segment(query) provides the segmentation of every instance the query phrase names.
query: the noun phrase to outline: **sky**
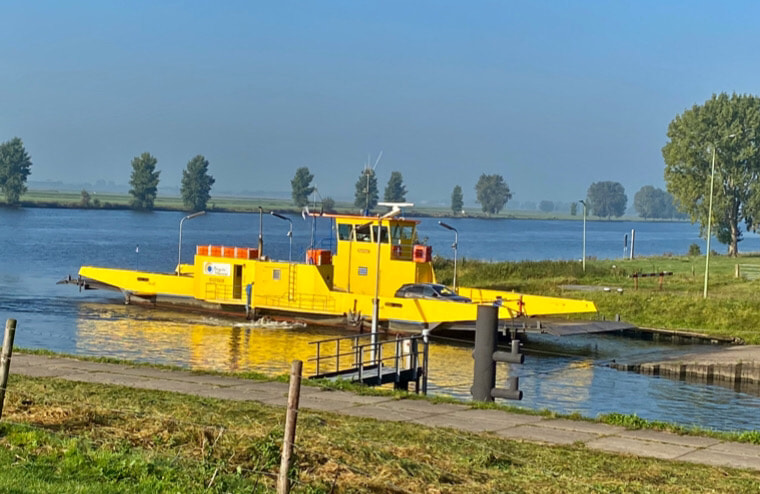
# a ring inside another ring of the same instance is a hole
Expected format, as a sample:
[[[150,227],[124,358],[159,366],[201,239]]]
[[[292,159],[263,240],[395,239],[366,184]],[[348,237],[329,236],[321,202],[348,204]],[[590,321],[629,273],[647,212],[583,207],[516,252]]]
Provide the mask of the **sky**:
[[[622,182],[630,201],[644,184],[664,188],[662,148],[673,117],[721,92],[759,94],[760,2],[648,1],[286,1],[98,1],[4,1],[0,18],[0,141],[21,137],[33,163],[30,181],[94,182],[102,180],[128,186],[132,158],[146,151],[156,156],[162,186],[179,187],[183,168],[197,153],[206,156],[216,182],[211,195],[253,192],[263,195],[288,194],[297,167],[308,166],[321,196],[351,201],[363,167],[383,153],[376,169],[381,193],[393,170],[402,173],[410,202],[449,204],[452,188],[462,186],[466,205],[475,202],[474,186],[481,174],[502,174],[517,201],[573,201],[583,198],[592,181]]]

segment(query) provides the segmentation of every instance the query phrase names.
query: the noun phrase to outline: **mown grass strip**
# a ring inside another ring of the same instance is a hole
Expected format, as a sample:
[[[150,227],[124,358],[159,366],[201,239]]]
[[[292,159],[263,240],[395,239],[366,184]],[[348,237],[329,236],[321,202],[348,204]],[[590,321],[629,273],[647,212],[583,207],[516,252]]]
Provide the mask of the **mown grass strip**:
[[[274,486],[285,410],[249,402],[233,402],[162,392],[71,382],[56,379],[13,376],[0,435],[0,483],[10,492],[267,492]],[[294,492],[611,492],[754,492],[760,482],[760,473],[613,455],[586,450],[583,446],[553,447],[504,440],[487,434],[477,435],[445,429],[433,429],[406,423],[383,422],[302,410],[300,415],[296,444],[296,466],[292,473],[295,483]]]

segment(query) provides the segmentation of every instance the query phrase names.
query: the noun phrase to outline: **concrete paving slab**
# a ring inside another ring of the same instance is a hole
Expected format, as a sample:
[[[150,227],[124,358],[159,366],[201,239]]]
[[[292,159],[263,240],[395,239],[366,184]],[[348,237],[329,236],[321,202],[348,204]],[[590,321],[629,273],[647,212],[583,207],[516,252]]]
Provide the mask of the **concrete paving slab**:
[[[347,415],[357,417],[371,418],[384,421],[405,422],[413,421],[428,416],[423,412],[417,412],[409,410],[400,410],[393,407],[386,407],[382,404],[378,405],[369,405],[347,408],[340,411],[341,415]]]
[[[689,436],[660,431],[641,429],[643,430],[625,430],[617,435],[624,437],[659,442],[664,443],[675,444],[697,448],[703,448],[721,443],[719,439],[697,436]]]
[[[544,417],[534,415],[530,415],[511,413],[499,410],[466,409],[451,413],[450,415],[463,421],[469,421],[474,422],[482,420],[504,424],[504,427],[512,427],[517,425],[530,424],[543,421]]]
[[[755,458],[760,458],[760,446],[746,443],[726,442],[722,442],[720,443],[709,447],[705,450],[712,452],[728,453],[730,454]]]
[[[145,377],[133,376],[104,372],[87,372],[81,374],[82,379],[86,380],[86,382],[98,383],[99,384],[108,384],[119,385],[129,387],[135,387],[138,383],[150,381]]]
[[[316,399],[326,399],[343,402],[348,406],[361,405],[367,405],[393,401],[392,397],[358,395],[348,392],[342,391],[320,390],[320,392],[309,394],[310,397]]]
[[[59,370],[59,374],[54,377],[66,380],[78,382],[92,382],[92,373],[84,371],[79,372],[77,371],[69,371],[61,374]]]
[[[686,446],[648,441],[630,438],[611,436],[607,436],[585,443],[588,448],[602,451],[627,454],[644,457],[652,457],[662,459],[673,460],[694,451],[696,449]]]
[[[187,375],[174,377],[170,378],[175,381],[180,381],[190,383],[194,383],[218,386],[219,387],[224,387],[237,386],[246,384],[251,381],[243,379],[221,376],[195,374],[190,373]]]
[[[437,414],[439,415],[425,416],[413,420],[410,422],[430,427],[445,427],[470,432],[491,432],[515,426],[520,424],[508,424],[503,421],[497,420],[489,420],[485,419],[471,420],[466,417],[459,417],[454,414]]]
[[[338,412],[342,414],[347,410],[350,410],[356,406],[344,401],[332,400],[328,398],[315,398],[312,396],[301,396],[299,402],[299,407],[311,410]],[[287,396],[283,396],[285,397],[273,399],[263,401],[263,403],[270,405],[283,406],[287,406]]]
[[[556,428],[545,427],[534,425],[522,425],[500,430],[495,433],[500,436],[511,439],[517,439],[549,444],[559,444],[564,445],[593,440],[599,437],[597,434]]]
[[[387,402],[386,407],[392,407],[395,409],[422,412],[431,415],[453,413],[470,409],[467,405],[460,405],[445,403],[434,403],[425,400],[407,399],[396,400],[392,399]]]
[[[722,466],[736,468],[745,468],[749,469],[760,470],[760,458],[732,454],[723,452],[718,453],[705,449],[701,449],[679,457],[677,460],[698,463],[714,466]]]
[[[138,366],[124,366],[120,372],[127,374],[161,379],[183,380],[198,374],[194,374],[190,371],[182,370],[172,370]]]
[[[17,366],[15,367],[11,367],[10,372],[12,374],[17,374],[32,377],[61,377],[61,369],[44,366],[25,366],[21,367]],[[83,372],[82,374],[87,374]]]
[[[44,365],[53,367],[74,369],[91,372],[105,372],[118,373],[122,372],[123,368],[124,367],[117,364],[103,363],[99,362],[81,361],[73,359],[53,359],[44,364]]]
[[[547,419],[533,424],[538,427],[553,428],[571,431],[583,432],[599,436],[614,435],[626,431],[624,427],[592,422],[582,421],[577,421],[565,419]]]
[[[186,394],[200,396],[205,396],[210,390],[221,389],[216,387],[190,383],[184,383],[180,381],[168,381],[157,379],[151,379],[145,378],[144,381],[140,381],[135,383],[134,387],[142,389],[181,393]]]
[[[261,392],[266,394],[285,395],[288,393],[288,386],[286,383],[272,382],[261,382],[251,381],[244,385],[234,387],[233,389],[240,389],[242,393],[245,390],[250,390],[251,393]],[[308,392],[304,392],[306,388],[302,387],[301,392],[301,396],[312,394]]]

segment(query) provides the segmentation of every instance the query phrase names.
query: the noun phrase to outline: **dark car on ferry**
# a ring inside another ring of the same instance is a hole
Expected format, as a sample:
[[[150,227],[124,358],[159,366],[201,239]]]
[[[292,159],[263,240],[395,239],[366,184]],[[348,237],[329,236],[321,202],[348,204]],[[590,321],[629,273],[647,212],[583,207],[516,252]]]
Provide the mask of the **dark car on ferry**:
[[[457,294],[445,285],[432,283],[416,283],[412,284],[405,284],[400,287],[395,294],[395,297],[404,298],[414,298],[434,300],[442,300],[469,303],[471,299]]]

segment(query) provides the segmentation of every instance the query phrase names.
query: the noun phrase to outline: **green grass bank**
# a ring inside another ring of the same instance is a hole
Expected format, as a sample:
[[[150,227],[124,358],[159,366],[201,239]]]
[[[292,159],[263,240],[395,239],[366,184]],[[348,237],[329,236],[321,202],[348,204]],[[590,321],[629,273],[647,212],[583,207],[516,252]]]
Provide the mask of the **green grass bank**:
[[[285,409],[249,402],[225,401],[171,393],[12,375],[0,432],[0,482],[6,492],[46,493],[51,492],[272,492],[278,466]],[[509,441],[485,434],[472,434],[302,410],[299,415],[294,467],[291,473],[295,492],[319,493],[340,492],[523,492],[527,493],[602,492],[756,492],[760,473],[599,453],[580,446],[554,447]]]

